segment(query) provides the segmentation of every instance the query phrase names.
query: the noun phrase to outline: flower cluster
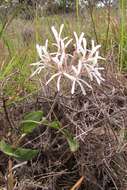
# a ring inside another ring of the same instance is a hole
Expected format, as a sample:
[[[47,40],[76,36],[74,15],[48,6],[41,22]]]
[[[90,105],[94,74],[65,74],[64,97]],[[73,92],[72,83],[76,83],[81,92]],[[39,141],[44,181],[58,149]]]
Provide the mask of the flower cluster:
[[[67,53],[67,49],[72,43],[73,39],[68,39],[68,37],[63,38],[61,37],[64,26],[63,23],[60,28],[60,29],[59,33],[53,25],[51,28],[56,42],[52,44],[57,48],[56,52],[52,52],[52,53],[48,51],[48,40],[46,40],[45,45],[41,46],[37,44],[36,47],[40,59],[41,60],[37,62],[30,65],[32,65],[36,67],[35,71],[33,72],[31,76],[35,76],[33,75],[38,74],[43,70],[51,71],[50,72],[50,77],[46,84],[47,85],[54,79],[56,78],[57,88],[59,92],[61,88],[61,83],[63,79],[70,80],[72,84],[71,91],[72,94],[74,94],[76,86],[77,85],[79,85],[83,94],[85,95],[86,93],[85,89],[85,85],[90,88],[92,89],[92,86],[87,82],[86,77],[90,81],[96,80],[99,85],[100,85],[101,81],[104,81],[104,79],[101,75],[100,71],[104,69],[103,67],[99,67],[98,64],[98,60],[101,59],[105,59],[100,56],[99,55],[99,51],[100,45],[95,46],[93,39],[92,41],[92,45],[91,49],[87,49],[87,43],[83,33],[78,37],[77,33],[75,32],[74,31],[75,44],[74,42],[75,50],[71,53]]]

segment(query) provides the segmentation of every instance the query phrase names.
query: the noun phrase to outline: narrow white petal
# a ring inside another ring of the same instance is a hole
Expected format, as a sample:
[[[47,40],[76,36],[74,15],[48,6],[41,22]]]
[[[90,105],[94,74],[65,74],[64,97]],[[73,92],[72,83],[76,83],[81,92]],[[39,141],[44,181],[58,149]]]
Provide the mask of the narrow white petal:
[[[91,70],[90,70],[88,65],[86,64],[84,64],[85,69],[86,69],[88,75],[89,75],[91,82],[93,79],[93,77],[91,73]]]
[[[62,75],[60,75],[57,80],[57,90],[60,91],[60,82]]]
[[[40,67],[38,68],[32,73],[30,77],[32,77],[38,73],[39,74],[44,67]]]
[[[104,70],[104,68],[103,67],[99,67],[98,70]]]
[[[81,73],[82,65],[81,59],[80,61],[79,59],[78,68],[78,75]]]
[[[52,57],[53,63],[54,61],[57,65],[59,62],[59,60],[57,56],[56,57]]]
[[[42,69],[46,68],[43,66],[41,67],[39,67],[39,69],[37,73],[40,74],[40,73],[42,70]]]
[[[92,89],[92,86],[91,86],[85,81],[81,79],[78,80],[81,81],[83,83],[91,89]]]
[[[84,50],[86,50],[87,44],[86,38],[83,38],[83,44]]]
[[[86,92],[82,84],[78,81],[77,82],[80,86],[81,90],[84,95],[86,95]]]
[[[90,56],[94,56],[93,55],[101,46],[102,45],[98,45],[93,48],[92,49],[90,55]]]
[[[76,44],[78,44],[78,37],[76,32],[73,33],[76,41]]]
[[[72,84],[71,94],[74,94],[76,81],[74,80]]]
[[[47,51],[48,48],[48,38],[45,43],[45,47]]]
[[[98,84],[100,85],[101,81],[95,73],[92,73],[92,74],[95,78]]]
[[[65,46],[63,40],[60,40],[61,48],[62,51],[65,51]]]
[[[42,50],[43,50],[45,56],[48,56],[48,54],[47,50],[45,46],[42,46]]]
[[[75,77],[73,77],[73,76],[68,74],[65,72],[62,74],[65,76],[69,79],[73,81],[74,79],[75,81]]]
[[[38,71],[38,69],[36,69],[30,76],[31,79]]]
[[[65,58],[66,54],[63,52],[60,58],[60,63],[62,64]]]
[[[65,44],[65,48],[67,48],[70,43],[71,43],[73,39],[71,39]]]
[[[58,48],[59,45],[56,43],[52,43],[52,45],[56,46]]]
[[[59,43],[59,36],[57,31],[53,25],[51,28],[54,35],[55,39],[57,43],[58,45]]]
[[[51,82],[54,78],[60,75],[62,73],[57,73],[53,75],[52,76],[46,83],[46,85]]]
[[[68,39],[68,37],[66,37],[62,39],[64,41]]]
[[[40,62],[36,62],[36,63],[29,64],[32,66],[37,66],[44,65],[44,64]]]
[[[38,44],[36,44],[36,48],[39,56],[40,58],[41,60],[42,58],[42,46],[41,46]]]
[[[98,70],[98,68],[95,68],[93,72],[94,72],[94,73],[100,80],[104,81],[105,79],[101,77],[101,74]]]
[[[81,46],[83,39],[84,35],[83,31],[80,36],[78,41],[79,45],[80,46]]]
[[[91,40],[92,48],[93,50],[95,46],[94,40]]]
[[[78,71],[75,66],[72,65],[72,69],[76,75],[78,75]]]

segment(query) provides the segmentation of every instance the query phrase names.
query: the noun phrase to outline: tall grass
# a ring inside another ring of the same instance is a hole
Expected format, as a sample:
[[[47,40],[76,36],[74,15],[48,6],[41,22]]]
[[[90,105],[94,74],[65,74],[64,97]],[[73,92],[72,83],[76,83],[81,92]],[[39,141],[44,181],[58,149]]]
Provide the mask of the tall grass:
[[[123,69],[127,69],[127,59],[126,61],[127,57],[127,41],[126,26],[126,4],[127,4],[126,0],[121,0],[119,1],[120,13],[120,40],[119,55],[120,53],[119,66],[121,72]]]
[[[79,16],[79,0],[76,0],[76,15],[78,19]]]

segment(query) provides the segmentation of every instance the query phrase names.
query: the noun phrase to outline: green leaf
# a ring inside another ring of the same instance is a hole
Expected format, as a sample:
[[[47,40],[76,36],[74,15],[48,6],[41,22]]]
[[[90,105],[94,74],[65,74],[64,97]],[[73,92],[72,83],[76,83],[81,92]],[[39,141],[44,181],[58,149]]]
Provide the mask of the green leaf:
[[[79,143],[78,142],[68,130],[64,129],[61,131],[67,140],[71,151],[73,152],[77,151],[79,147]]]
[[[54,121],[50,123],[49,126],[50,127],[56,129],[60,129],[60,125],[59,121]]]
[[[2,140],[0,142],[0,150],[4,153],[9,156],[11,156],[19,160],[21,160],[25,161],[30,160],[36,156],[38,152],[38,150],[27,149],[23,148],[15,148],[12,146],[4,142],[6,141]]]
[[[68,130],[64,129],[63,130],[60,126],[60,122],[58,121],[54,121],[46,125],[48,126],[55,129],[60,130],[60,131],[65,137],[69,145],[71,151],[73,152],[77,151],[79,147],[79,143],[78,142]]]
[[[32,132],[40,123],[38,123],[42,120],[43,114],[43,112],[41,111],[36,111],[32,112],[26,115],[21,123],[21,127],[20,125],[22,133],[26,133],[27,134]]]

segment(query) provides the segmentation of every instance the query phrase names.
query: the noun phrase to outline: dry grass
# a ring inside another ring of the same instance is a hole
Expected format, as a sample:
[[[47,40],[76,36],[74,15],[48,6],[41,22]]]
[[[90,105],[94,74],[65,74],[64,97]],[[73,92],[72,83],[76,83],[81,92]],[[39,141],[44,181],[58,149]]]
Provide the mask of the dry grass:
[[[127,113],[127,90],[121,81],[117,79],[110,74],[107,74],[106,81],[103,85],[99,87],[93,84],[95,90],[91,91],[87,90],[87,95],[83,96],[78,89],[74,96],[59,96],[55,99],[48,94],[44,96],[42,90],[36,98],[31,97],[27,99],[19,105],[11,106],[8,110],[9,118],[16,128],[19,122],[24,114],[29,111],[39,109],[44,110],[45,114],[52,120],[55,116],[60,121],[63,127],[68,129],[73,133],[80,143],[80,148],[76,153],[72,154],[69,149],[65,140],[59,133],[44,126],[41,126],[37,129],[23,141],[23,146],[26,147],[40,148],[39,156],[32,161],[22,165],[13,171],[15,180],[17,178],[17,189],[23,190],[28,189],[49,189],[54,190],[67,189],[71,189],[78,180],[83,176],[83,180],[78,189],[86,189],[88,190],[92,188],[95,190],[105,189],[111,189],[122,190],[122,188],[126,188],[127,162],[126,158],[127,152],[127,141],[126,137],[127,119],[126,117]],[[3,177],[7,174],[7,157],[1,153],[1,163],[0,165]],[[1,116],[1,129],[6,128],[5,134],[0,134],[7,139],[8,137],[8,131],[7,126],[9,127],[6,118],[3,118],[3,113]],[[13,135],[9,135],[14,138],[18,134],[13,131]],[[18,162],[13,160],[13,166],[17,166]]]

